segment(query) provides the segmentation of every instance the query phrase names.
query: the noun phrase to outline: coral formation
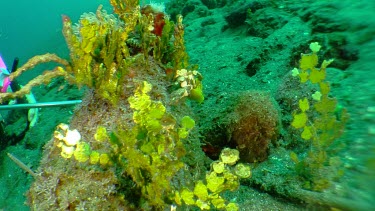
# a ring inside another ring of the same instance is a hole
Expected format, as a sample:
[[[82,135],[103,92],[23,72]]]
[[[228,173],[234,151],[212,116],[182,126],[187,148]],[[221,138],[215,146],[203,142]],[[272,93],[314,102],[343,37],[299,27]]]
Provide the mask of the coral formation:
[[[37,178],[28,192],[29,204],[34,210],[90,210],[95,209],[110,210],[138,208],[147,209],[164,209],[171,205],[176,193],[193,182],[195,178],[204,177],[204,166],[192,168],[190,163],[196,165],[205,161],[203,154],[199,149],[199,141],[196,137],[195,122],[185,102],[189,98],[200,103],[204,100],[201,81],[203,79],[196,66],[189,65],[183,37],[182,15],[178,17],[176,25],[161,11],[154,11],[150,6],[140,7],[137,1],[120,1],[112,0],[111,3],[117,16],[107,13],[100,5],[96,12],[83,14],[77,25],[73,25],[69,17],[63,15],[63,33],[70,51],[70,61],[63,60],[55,55],[47,54],[33,58],[11,77],[17,77],[21,73],[38,64],[51,61],[55,61],[62,65],[47,73],[36,83],[32,82],[18,92],[3,96],[7,98],[24,95],[33,86],[41,81],[48,83],[53,77],[62,76],[71,83],[90,88],[81,106],[77,108],[69,125],[63,124],[58,125],[53,137],[46,147],[44,157],[39,168]],[[224,200],[216,193],[215,198],[220,201]]]

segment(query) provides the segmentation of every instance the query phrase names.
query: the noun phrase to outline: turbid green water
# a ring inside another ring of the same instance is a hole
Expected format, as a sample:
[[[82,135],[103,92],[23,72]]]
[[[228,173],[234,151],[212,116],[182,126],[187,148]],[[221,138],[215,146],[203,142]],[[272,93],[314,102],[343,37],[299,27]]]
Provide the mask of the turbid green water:
[[[225,194],[226,200],[237,202],[241,210],[328,210],[333,207],[342,210],[373,210],[375,202],[374,183],[375,173],[375,75],[374,69],[375,47],[375,3],[368,1],[276,1],[237,1],[193,0],[189,1],[170,1],[165,11],[173,16],[182,12],[184,16],[186,46],[192,64],[198,64],[203,77],[205,100],[202,104],[188,103],[194,112],[201,139],[202,148],[212,160],[222,147],[240,148],[232,143],[234,135],[226,130],[234,123],[226,121],[236,115],[241,120],[241,112],[236,111],[236,103],[240,96],[248,96],[249,92],[267,92],[278,111],[277,135],[267,142],[265,159],[251,164],[253,176],[242,181],[239,189]],[[326,170],[319,172],[318,178],[326,178],[330,185],[319,192],[311,190],[311,177],[307,175],[308,170],[317,170],[308,165],[297,168],[289,154],[294,151],[302,160],[310,152],[315,152],[311,142],[300,139],[301,131],[290,126],[293,118],[293,112],[298,112],[298,99],[312,95],[318,88],[312,86],[304,87],[292,77],[291,70],[298,65],[301,53],[308,53],[310,42],[319,42],[322,47],[319,53],[319,62],[332,58],[336,59],[327,69],[327,80],[331,85],[330,97],[334,97],[342,108],[346,108],[350,117],[342,134],[325,150],[329,159],[323,164]],[[75,23],[83,12],[94,12],[100,3],[110,12],[111,8],[109,2],[102,0],[49,1],[43,0],[33,2],[23,0],[0,4],[0,53],[9,68],[16,56],[22,65],[32,56],[49,52],[68,58],[69,54],[61,29],[62,14],[68,15]],[[72,106],[40,109],[38,123],[32,128],[26,131],[27,111],[0,112],[4,119],[0,148],[0,210],[31,210],[23,203],[27,201],[25,195],[34,179],[17,166],[6,154],[11,153],[36,172],[43,152],[43,146],[50,140],[57,125],[62,122],[68,123],[74,110]],[[55,79],[51,84],[34,88],[33,92],[38,102],[82,99],[85,91]],[[46,64],[24,74],[17,82],[24,84],[44,71],[53,68],[56,64]],[[251,132],[256,128],[251,121],[243,127],[249,127]],[[245,140],[249,133],[240,134]],[[251,98],[243,104],[251,104]],[[207,171],[211,168],[206,164]]]

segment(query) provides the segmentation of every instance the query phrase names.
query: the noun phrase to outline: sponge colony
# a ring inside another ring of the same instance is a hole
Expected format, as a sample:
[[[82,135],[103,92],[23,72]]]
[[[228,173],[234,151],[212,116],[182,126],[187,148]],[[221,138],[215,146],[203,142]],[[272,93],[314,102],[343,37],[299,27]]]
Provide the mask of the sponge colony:
[[[264,161],[268,156],[268,146],[270,141],[276,139],[278,133],[279,113],[276,104],[268,93],[259,91],[248,91],[243,93],[239,96],[235,106],[234,112],[228,117],[231,119],[229,127],[230,133],[230,143],[231,147],[236,147],[240,153],[240,159],[247,162],[257,162]]]

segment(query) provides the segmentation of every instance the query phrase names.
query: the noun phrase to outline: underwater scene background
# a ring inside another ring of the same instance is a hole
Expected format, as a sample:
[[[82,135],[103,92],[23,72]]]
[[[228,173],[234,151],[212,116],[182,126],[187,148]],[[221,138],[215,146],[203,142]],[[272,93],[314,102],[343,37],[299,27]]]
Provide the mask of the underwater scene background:
[[[10,72],[15,58],[19,60],[18,68],[9,74],[1,71],[0,83],[2,90],[9,78],[12,89],[0,94],[0,210],[355,210],[375,210],[375,80],[375,2],[343,0],[322,1],[210,0],[172,0],[168,1],[104,0],[28,1],[0,2],[0,55]],[[23,109],[15,109],[17,105],[30,105],[34,103],[68,102],[74,100],[83,100],[73,105]]]

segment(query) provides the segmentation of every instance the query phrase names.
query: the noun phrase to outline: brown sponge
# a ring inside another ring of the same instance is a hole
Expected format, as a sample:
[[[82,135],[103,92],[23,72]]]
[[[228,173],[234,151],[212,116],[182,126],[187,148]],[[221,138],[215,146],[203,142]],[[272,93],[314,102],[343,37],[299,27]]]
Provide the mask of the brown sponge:
[[[279,113],[275,103],[274,102],[269,93],[258,91],[248,91],[241,94],[238,98],[233,113],[229,114],[230,123],[229,127],[230,135],[230,145],[237,148],[240,152],[240,159],[247,162],[257,162],[264,161],[268,156],[268,146],[271,140],[276,139],[278,133]]]

